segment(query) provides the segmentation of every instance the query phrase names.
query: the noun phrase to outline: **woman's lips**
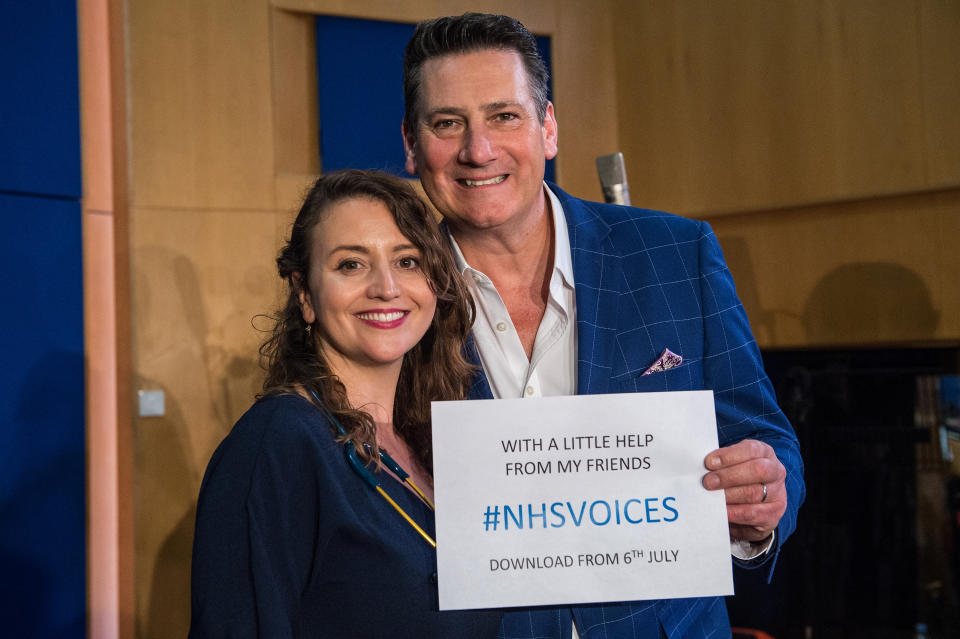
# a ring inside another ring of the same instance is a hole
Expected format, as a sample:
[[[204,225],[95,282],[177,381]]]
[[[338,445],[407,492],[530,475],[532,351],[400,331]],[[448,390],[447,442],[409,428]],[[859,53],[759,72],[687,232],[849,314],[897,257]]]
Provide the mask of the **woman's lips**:
[[[383,328],[385,329],[394,328],[402,324],[410,311],[396,309],[386,309],[388,310],[367,311],[356,313],[355,316],[367,325],[377,328]]]

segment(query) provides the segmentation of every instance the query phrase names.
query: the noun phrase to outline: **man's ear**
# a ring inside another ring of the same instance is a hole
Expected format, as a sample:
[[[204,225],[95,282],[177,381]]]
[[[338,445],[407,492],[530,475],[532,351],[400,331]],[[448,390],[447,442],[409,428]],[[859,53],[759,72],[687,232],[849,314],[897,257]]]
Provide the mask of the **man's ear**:
[[[544,119],[543,128],[545,155],[547,160],[553,159],[557,155],[558,149],[558,127],[552,102],[548,101]]]
[[[418,171],[416,165],[416,140],[412,131],[410,131],[405,120],[401,124],[401,131],[403,139],[405,152],[405,170],[411,175],[417,175]]]
[[[297,296],[303,319],[308,326],[313,324],[316,320],[316,313],[312,303],[312,299],[308,288],[305,283],[303,275],[299,272],[294,272],[291,276],[291,281]]]

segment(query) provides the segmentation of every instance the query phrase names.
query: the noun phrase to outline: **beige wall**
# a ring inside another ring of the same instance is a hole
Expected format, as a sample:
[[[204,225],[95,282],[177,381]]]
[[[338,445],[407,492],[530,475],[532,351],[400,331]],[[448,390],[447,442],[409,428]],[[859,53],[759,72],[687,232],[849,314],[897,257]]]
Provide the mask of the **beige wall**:
[[[960,107],[960,88],[952,62],[960,58],[960,13],[955,2],[795,1],[616,1],[538,0],[494,3],[301,0],[126,0],[130,182],[129,217],[133,388],[166,391],[166,416],[134,419],[135,583],[137,637],[185,636],[189,609],[189,563],[196,495],[209,454],[252,400],[261,380],[255,357],[260,337],[250,321],[277,303],[279,290],[271,263],[303,188],[317,171],[312,14],[325,13],[410,21],[472,9],[510,12],[538,32],[553,36],[555,97],[560,130],[559,183],[576,195],[598,199],[594,157],[618,150],[625,152],[634,204],[710,217],[720,237],[762,344],[789,345],[868,341],[960,340],[960,293],[951,281],[959,266],[954,247],[960,237]],[[865,323],[836,321],[855,298]],[[860,298],[844,294],[848,285],[866,293]]]
[[[960,186],[960,128],[956,114],[960,96],[957,68],[960,6],[947,0],[823,0],[814,4],[804,0],[724,0],[652,0],[640,3],[616,0],[615,36],[621,143],[627,160],[632,189],[647,205],[697,216],[864,198]]]
[[[825,0],[820,2],[745,0],[652,0],[642,3],[616,0],[614,23],[620,144],[625,155],[633,203],[710,220],[720,239],[759,340],[763,347],[960,340],[960,289],[952,281],[960,271],[956,247],[960,238],[960,79],[960,4],[946,0]]]
[[[960,269],[960,189],[948,190],[713,218],[711,222],[722,245],[759,343],[768,347],[898,344],[960,343],[960,288],[956,282]]]

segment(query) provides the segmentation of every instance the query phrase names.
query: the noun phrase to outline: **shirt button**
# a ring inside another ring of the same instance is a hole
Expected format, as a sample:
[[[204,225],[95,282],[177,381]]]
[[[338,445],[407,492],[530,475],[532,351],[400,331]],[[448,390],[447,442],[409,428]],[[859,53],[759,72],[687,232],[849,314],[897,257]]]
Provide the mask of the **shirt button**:
[[[501,322],[497,322],[496,329],[501,332],[505,332],[507,329],[507,325],[506,323],[501,321]]]
[[[474,274],[472,278],[476,281],[474,282],[480,283],[483,281],[483,277],[482,276],[478,274]]]
[[[533,386],[527,386],[525,389],[525,394],[526,396],[530,396],[534,394],[534,390]]]

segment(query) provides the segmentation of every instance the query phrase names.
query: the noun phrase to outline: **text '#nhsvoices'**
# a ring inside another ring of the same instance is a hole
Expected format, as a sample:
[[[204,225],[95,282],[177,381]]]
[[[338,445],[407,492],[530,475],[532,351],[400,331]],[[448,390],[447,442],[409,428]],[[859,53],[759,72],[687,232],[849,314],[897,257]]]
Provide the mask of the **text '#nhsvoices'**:
[[[672,496],[661,497],[621,499],[572,502],[568,501],[548,504],[487,505],[484,510],[482,524],[486,532],[500,532],[587,526],[628,525],[671,523],[677,521],[680,515],[676,498]]]

